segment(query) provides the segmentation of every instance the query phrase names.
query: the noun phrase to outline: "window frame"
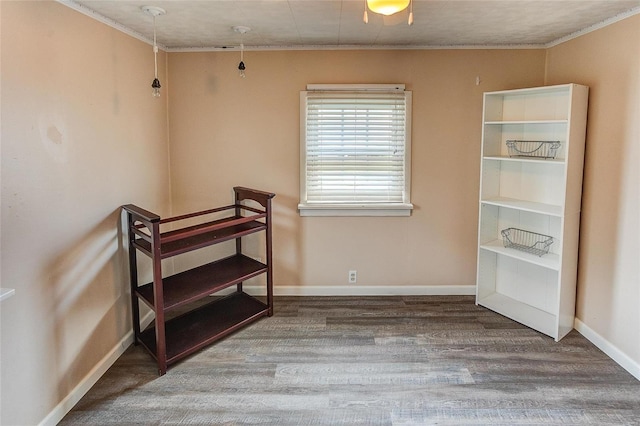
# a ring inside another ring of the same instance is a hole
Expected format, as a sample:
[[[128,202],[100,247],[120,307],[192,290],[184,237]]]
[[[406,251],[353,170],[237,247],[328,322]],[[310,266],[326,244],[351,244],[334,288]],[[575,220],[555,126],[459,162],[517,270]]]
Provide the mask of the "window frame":
[[[404,84],[319,84],[309,84],[306,91],[300,91],[300,200],[298,207],[300,216],[410,216],[413,208],[410,200],[411,180],[411,128],[412,106],[412,92],[405,90]],[[364,203],[360,202],[307,202],[307,143],[306,139],[307,133],[307,94],[314,92],[333,92],[340,93],[376,92],[403,93],[405,98],[405,129],[404,152],[404,186],[402,202],[370,202]]]

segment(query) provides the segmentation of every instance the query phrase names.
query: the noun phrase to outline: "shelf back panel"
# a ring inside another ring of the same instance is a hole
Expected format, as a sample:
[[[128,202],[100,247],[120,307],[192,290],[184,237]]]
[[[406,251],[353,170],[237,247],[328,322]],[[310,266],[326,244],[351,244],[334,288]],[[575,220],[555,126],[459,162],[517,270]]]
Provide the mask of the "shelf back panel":
[[[569,86],[554,89],[513,91],[509,93],[489,93],[485,94],[485,121],[512,121],[535,120],[566,120],[568,116],[570,98]]]
[[[557,311],[557,296],[558,272],[552,270],[504,256],[498,256],[497,260],[495,288],[496,292],[549,313],[553,313]]]
[[[481,199],[497,197],[502,197],[561,206],[564,204],[564,169],[556,164],[549,164],[518,162],[509,162],[484,159],[482,170],[482,186]]]

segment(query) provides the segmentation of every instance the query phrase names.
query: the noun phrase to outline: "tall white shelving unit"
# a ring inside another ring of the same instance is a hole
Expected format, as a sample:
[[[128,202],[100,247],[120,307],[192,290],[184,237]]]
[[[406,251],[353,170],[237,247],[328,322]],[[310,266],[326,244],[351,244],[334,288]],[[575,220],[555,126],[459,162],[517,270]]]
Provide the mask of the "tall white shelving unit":
[[[484,93],[482,146],[476,303],[559,340],[572,330],[574,322],[579,229],[588,93],[588,87],[575,84],[562,85]],[[541,256],[504,247],[501,231],[508,228],[516,228],[553,237],[549,253]],[[507,140],[542,141],[560,141],[555,158],[510,157],[507,145]]]

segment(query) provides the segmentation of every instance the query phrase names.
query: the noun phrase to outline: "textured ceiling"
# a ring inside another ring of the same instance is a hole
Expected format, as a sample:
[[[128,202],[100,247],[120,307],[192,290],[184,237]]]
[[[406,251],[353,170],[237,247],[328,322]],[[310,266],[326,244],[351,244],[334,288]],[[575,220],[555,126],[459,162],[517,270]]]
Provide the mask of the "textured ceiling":
[[[246,26],[252,29],[242,37],[246,49],[359,48],[518,47],[539,47],[548,46],[576,34],[635,13],[640,13],[640,0],[506,0],[496,1],[474,0],[413,0],[414,24],[407,26],[407,10],[387,18],[369,11],[369,24],[363,24],[364,0],[172,0],[168,1],[148,0],[58,0],[62,3],[146,41],[153,37],[153,18],[141,10],[141,6],[148,5],[164,8],[167,14],[156,18],[158,44],[171,51],[236,47],[240,44],[240,35],[232,30],[233,26]]]

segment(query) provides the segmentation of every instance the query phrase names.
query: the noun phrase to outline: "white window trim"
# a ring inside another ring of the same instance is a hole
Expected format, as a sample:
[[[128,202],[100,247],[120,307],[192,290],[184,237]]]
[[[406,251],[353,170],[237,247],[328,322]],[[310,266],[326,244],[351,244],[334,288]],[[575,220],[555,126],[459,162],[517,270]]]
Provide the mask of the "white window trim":
[[[341,204],[337,205],[325,204],[321,205],[307,204],[299,203],[298,208],[301,216],[321,216],[326,217],[349,216],[410,216],[413,206],[411,203],[395,203],[373,204]]]
[[[411,131],[412,91],[405,91],[405,84],[358,84],[354,85],[332,84],[309,84],[306,91],[300,91],[300,202],[298,206],[300,216],[410,216],[413,206],[410,201],[411,173]],[[304,202],[307,198],[306,191],[306,164],[307,160],[306,145],[306,96],[309,91],[332,91],[371,91],[404,92],[407,100],[406,110],[405,155],[405,200],[400,203],[314,203]]]

